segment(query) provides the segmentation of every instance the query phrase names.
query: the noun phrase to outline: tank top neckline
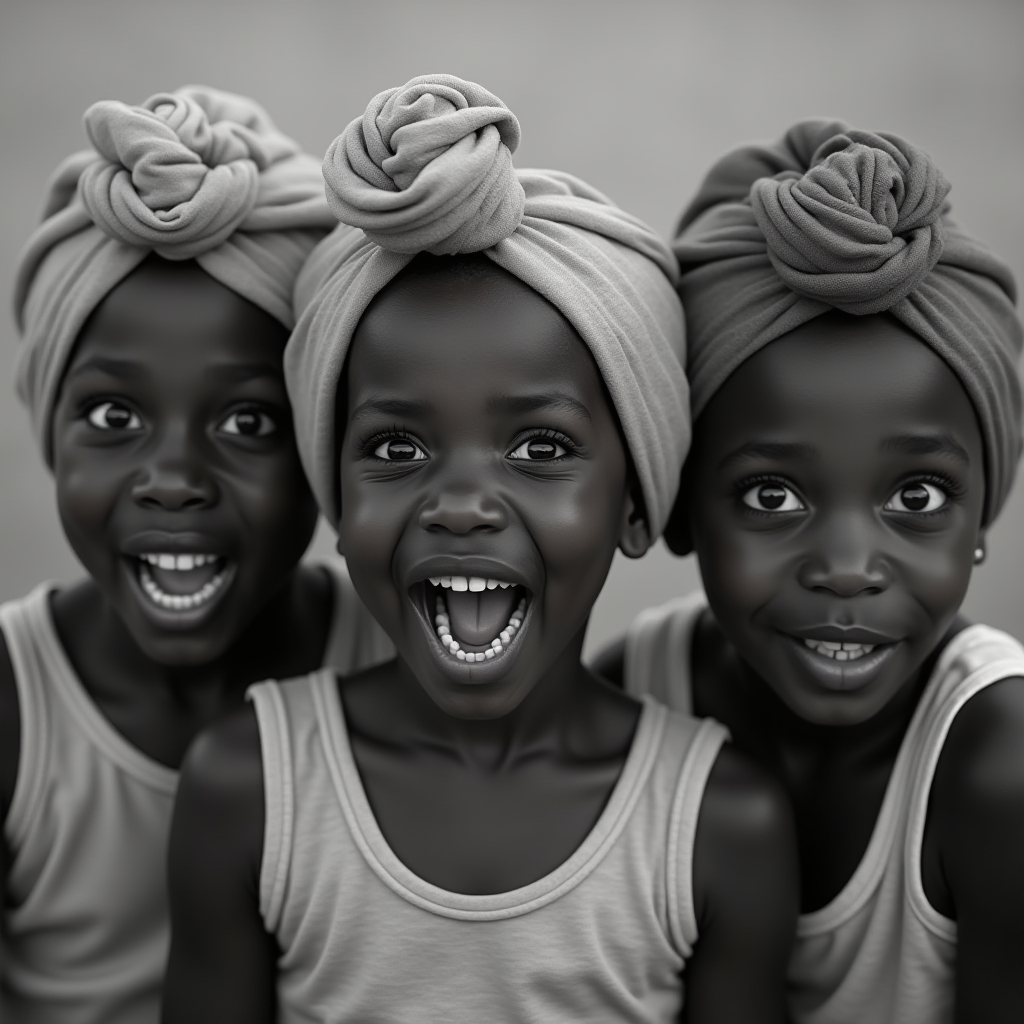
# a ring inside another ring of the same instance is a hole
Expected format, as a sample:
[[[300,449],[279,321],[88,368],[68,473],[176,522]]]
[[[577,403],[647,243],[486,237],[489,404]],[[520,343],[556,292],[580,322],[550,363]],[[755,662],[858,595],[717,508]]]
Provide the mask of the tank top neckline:
[[[28,607],[46,672],[55,688],[95,747],[128,774],[150,787],[166,794],[173,794],[177,786],[179,773],[150,757],[137,748],[112,725],[89,694],[70,661],[57,632],[51,604],[51,594],[61,588],[53,581],[41,584],[30,596]]]
[[[931,693],[940,685],[950,666],[965,650],[988,634],[989,628],[981,624],[970,624],[954,636],[938,658],[901,742],[867,846],[853,873],[836,896],[821,908],[798,916],[797,937],[801,939],[833,931],[856,914],[871,896],[881,879],[898,830],[897,812],[901,788],[906,784],[914,754],[914,738],[921,729]],[[692,709],[694,634],[701,615],[708,605],[702,590],[671,602],[673,607],[689,617],[684,627],[687,687]]]
[[[666,726],[668,710],[644,696],[639,720],[624,764],[598,820],[574,852],[561,865],[539,879],[517,889],[495,894],[475,895],[452,892],[424,880],[405,865],[390,848],[373,814],[353,755],[336,677],[332,671],[325,669],[311,676],[319,720],[323,724],[322,743],[336,792],[353,839],[370,868],[393,892],[415,905],[441,916],[473,920],[503,919],[525,914],[548,904],[576,887],[599,866],[625,827],[651,773]]]

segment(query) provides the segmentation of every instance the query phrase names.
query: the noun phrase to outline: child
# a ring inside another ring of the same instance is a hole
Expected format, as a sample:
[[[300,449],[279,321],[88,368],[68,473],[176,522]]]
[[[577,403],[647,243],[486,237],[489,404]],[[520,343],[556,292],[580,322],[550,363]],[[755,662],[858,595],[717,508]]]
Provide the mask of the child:
[[[165,849],[178,766],[198,728],[241,701],[246,686],[270,671],[300,673],[326,662],[349,671],[386,656],[388,645],[344,577],[296,566],[312,535],[317,513],[295,449],[283,376],[283,349],[293,318],[290,293],[296,274],[330,220],[316,163],[277,130],[256,103],[211,89],[191,88],[155,96],[139,107],[99,102],[84,118],[95,149],[70,158],[55,175],[44,220],[22,256],[15,302],[25,339],[17,379],[46,461],[54,472],[60,521],[89,578],[65,588],[47,584],[0,609],[0,809],[5,825],[0,877],[4,899],[0,1018],[19,1022],[133,1024],[156,1021],[169,932],[165,890]]]
[[[633,699],[602,684],[579,663],[586,622],[616,547],[638,557],[667,517],[685,448],[686,386],[679,362],[683,331],[672,256],[648,229],[568,174],[512,169],[519,123],[499,99],[472,83],[437,74],[382,93],[333,145],[323,166],[333,207],[347,222],[313,253],[297,288],[302,315],[285,357],[301,452],[321,507],[337,529],[357,590],[399,648],[398,661],[340,681],[329,671],[251,689],[254,708],[217,725],[187,758],[171,837],[172,945],[165,999],[166,1021],[675,1021],[681,1009],[684,967],[689,1021],[782,1021],[782,975],[796,909],[789,813],[777,793],[722,743],[723,730]]]
[[[1024,886],[1024,651],[1015,639],[957,616],[973,566],[985,556],[985,533],[1009,493],[1020,450],[1021,402],[1015,364],[1022,343],[1008,268],[948,219],[948,184],[927,155],[896,136],[854,131],[837,121],[799,123],[775,146],[751,146],[728,155],[713,169],[685,215],[677,242],[689,335],[695,430],[685,487],[667,536],[676,552],[696,550],[706,591],[642,614],[604,670],[625,677],[626,689],[726,723],[737,744],[780,779],[796,808],[803,908],[790,975],[792,1018],[807,1023],[1018,1021],[1024,1016]]]

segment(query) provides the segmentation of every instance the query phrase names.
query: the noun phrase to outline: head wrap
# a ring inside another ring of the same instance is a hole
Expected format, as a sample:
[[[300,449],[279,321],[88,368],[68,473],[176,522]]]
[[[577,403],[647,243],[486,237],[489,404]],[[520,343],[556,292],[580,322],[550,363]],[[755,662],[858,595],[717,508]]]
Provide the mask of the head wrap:
[[[950,219],[946,196],[951,187],[927,154],[898,136],[854,130],[839,121],[811,120],[798,123],[776,144],[743,146],[714,165],[682,218],[674,248],[682,269],[680,292],[686,310],[689,339],[688,371],[695,419],[734,369],[771,341],[834,307],[855,315],[888,311],[935,351],[959,378],[976,410],[986,451],[986,524],[995,517],[1009,493],[1021,448],[1021,392],[1015,364],[1022,345],[1021,325],[1014,311],[1015,283],[1008,267]]]
[[[43,222],[30,238],[19,259],[14,300],[17,323],[24,336],[16,371],[18,393],[30,410],[34,433],[49,463],[51,415],[65,366],[83,324],[102,299],[152,252],[168,260],[194,260],[211,276],[269,313],[289,329],[293,326],[292,293],[295,278],[311,249],[335,223],[325,203],[318,163],[277,130],[264,110],[250,99],[195,85],[152,97],[139,107],[108,100],[89,107],[83,121],[94,149],[74,154],[60,165],[50,183]]]
[[[587,345],[610,392],[640,484],[652,537],[661,532],[671,506],[689,441],[688,394],[682,367],[684,333],[681,308],[673,286],[678,277],[673,255],[649,228],[577,178],[556,171],[516,171],[510,158],[520,139],[519,121],[498,98],[479,86],[448,75],[429,75],[379,94],[328,150],[323,167],[329,204],[344,223],[313,252],[296,285],[296,309],[301,315],[285,354],[286,379],[295,415],[300,454],[323,512],[336,525],[338,517],[335,400],[347,350],[360,318],[374,296],[420,252],[451,254],[481,252],[550,301],[569,321]]]

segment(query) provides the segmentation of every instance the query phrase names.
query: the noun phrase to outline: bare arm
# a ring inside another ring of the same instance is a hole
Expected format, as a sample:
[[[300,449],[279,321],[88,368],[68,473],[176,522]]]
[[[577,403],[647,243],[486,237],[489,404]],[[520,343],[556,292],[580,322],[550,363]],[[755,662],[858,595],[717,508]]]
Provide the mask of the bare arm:
[[[992,685],[970,700],[954,720],[938,764],[932,790],[927,844],[938,841],[939,871],[930,873],[941,880],[925,889],[929,896],[944,889],[950,905],[935,907],[957,921],[955,1019],[958,1024],[1018,1022],[1024,1019],[1024,888],[1020,875],[1024,859],[1024,679],[1013,677]]]
[[[745,1024],[781,1024],[785,1019],[785,973],[795,932],[799,901],[797,851],[792,814],[781,788],[754,764],[727,745],[720,754],[711,773],[699,817],[695,843],[693,875],[699,938],[684,974],[685,1000],[682,1020],[688,1024],[718,1024],[741,1021]]]
[[[263,848],[264,802],[261,753],[255,712],[248,706],[202,735],[187,755],[182,770],[170,840],[169,859],[172,941],[164,993],[163,1024],[269,1024],[276,1020],[276,944],[266,932],[259,911],[259,874]]]

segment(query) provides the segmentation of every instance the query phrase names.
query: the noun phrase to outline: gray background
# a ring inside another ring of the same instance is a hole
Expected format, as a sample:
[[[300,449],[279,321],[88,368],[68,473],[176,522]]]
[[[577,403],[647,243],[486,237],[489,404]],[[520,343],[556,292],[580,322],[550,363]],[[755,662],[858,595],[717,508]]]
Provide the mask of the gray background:
[[[194,81],[251,94],[265,104],[280,127],[318,155],[376,92],[422,73],[444,71],[478,81],[497,93],[520,117],[525,139],[515,158],[519,166],[550,166],[577,173],[666,234],[708,165],[726,149],[749,138],[773,138],[801,116],[838,115],[863,128],[901,132],[931,152],[954,185],[952,200],[959,219],[1006,257],[1024,281],[1024,116],[1024,3],[1015,0],[862,0],[854,4],[818,0],[499,2],[346,2],[181,0],[160,4],[133,0],[0,0],[0,283],[9,296],[17,253],[38,218],[45,181],[60,159],[86,143],[79,118],[89,102],[109,97],[137,103],[153,93]],[[57,524],[50,479],[42,468],[11,384],[16,335],[9,314],[0,323],[0,599],[14,598],[43,578],[71,579],[79,571]],[[966,608],[969,615],[1024,637],[1024,490],[1020,486],[990,537],[988,562],[975,573]],[[697,579],[692,560],[675,560],[660,546],[638,563],[618,559],[592,619],[591,646],[621,630],[639,608],[690,588]],[[322,529],[314,552],[329,557],[331,540]]]

